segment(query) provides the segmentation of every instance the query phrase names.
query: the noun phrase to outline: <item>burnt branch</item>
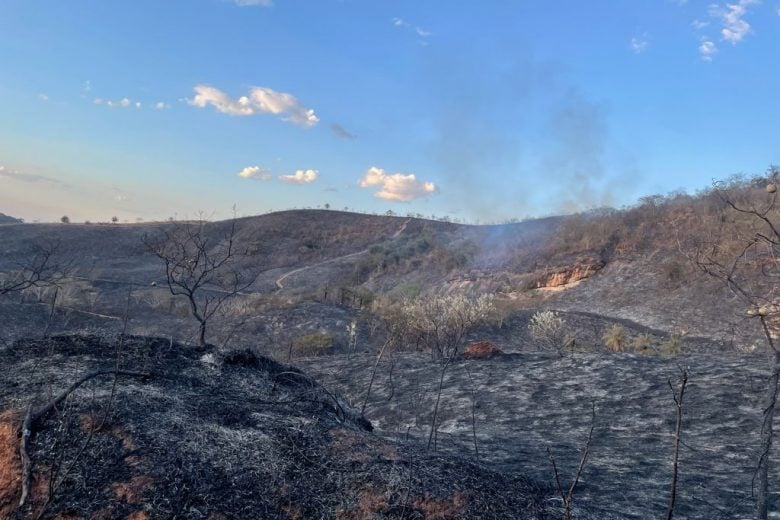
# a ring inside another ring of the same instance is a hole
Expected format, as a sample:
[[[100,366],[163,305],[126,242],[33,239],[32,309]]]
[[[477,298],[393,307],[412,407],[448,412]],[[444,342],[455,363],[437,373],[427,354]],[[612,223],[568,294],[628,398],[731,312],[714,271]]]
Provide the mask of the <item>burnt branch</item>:
[[[23,291],[35,287],[42,287],[56,285],[67,277],[71,268],[71,264],[58,259],[60,246],[59,242],[51,242],[47,243],[34,245],[23,260],[14,262],[14,268],[6,280],[0,280],[0,296]]]
[[[672,520],[674,515],[677,495],[678,470],[679,458],[679,451],[681,443],[681,438],[683,411],[683,404],[684,396],[688,381],[688,372],[684,367],[681,371],[681,380],[678,392],[672,385],[671,377],[668,381],[669,386],[672,391],[674,401],[676,408],[675,447],[674,448],[671,493],[670,501],[667,516],[667,520]]]
[[[32,437],[43,420],[72,393],[85,383],[99,376],[112,374],[116,377],[120,376],[137,377],[146,379],[152,376],[148,373],[122,370],[97,370],[84,375],[38,409],[34,409],[32,405],[29,406],[23,423],[21,432],[20,455],[23,464],[22,475],[22,490],[20,500],[20,507],[24,506],[29,495],[31,482],[32,462],[29,453],[29,449]]]
[[[556,487],[562,499],[564,506],[564,512],[563,516],[564,520],[573,520],[573,500],[575,492],[589,455],[592,442],[593,433],[595,428],[596,414],[595,400],[592,404],[590,428],[586,442],[582,450],[579,464],[575,476],[571,482],[567,491],[565,491],[561,483],[560,475],[553,455],[551,450],[548,446],[546,450],[552,466],[556,483]]]
[[[770,375],[764,398],[763,419],[760,434],[760,447],[752,483],[756,519],[763,520],[768,519],[769,483],[769,459],[773,438],[773,425],[780,380],[780,353],[775,343],[776,326],[780,313],[780,226],[777,204],[777,185],[780,169],[772,166],[766,176],[749,182],[738,180],[728,183],[716,183],[713,191],[723,205],[716,217],[721,224],[716,233],[704,239],[691,237],[693,251],[686,254],[692,264],[702,272],[720,281],[747,306],[745,318],[758,322],[770,357],[769,363]]]

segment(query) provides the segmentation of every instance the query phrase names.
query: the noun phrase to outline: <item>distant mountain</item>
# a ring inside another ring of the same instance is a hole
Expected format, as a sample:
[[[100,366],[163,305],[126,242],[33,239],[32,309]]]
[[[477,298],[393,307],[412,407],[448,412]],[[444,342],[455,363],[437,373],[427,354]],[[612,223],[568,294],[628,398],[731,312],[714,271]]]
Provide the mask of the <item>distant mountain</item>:
[[[19,219],[0,213],[0,224],[12,224],[21,223],[24,222],[20,219]]]

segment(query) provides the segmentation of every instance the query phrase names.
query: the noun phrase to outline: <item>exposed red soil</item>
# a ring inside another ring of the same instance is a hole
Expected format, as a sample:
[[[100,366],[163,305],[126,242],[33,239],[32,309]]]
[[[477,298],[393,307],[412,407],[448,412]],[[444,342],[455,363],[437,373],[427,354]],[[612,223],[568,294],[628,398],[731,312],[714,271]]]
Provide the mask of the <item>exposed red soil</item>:
[[[488,359],[503,353],[492,341],[477,341],[470,344],[465,350],[463,356],[466,359]]]
[[[0,518],[8,518],[17,507],[21,491],[21,476],[22,468],[19,451],[20,441],[18,434],[22,421],[20,412],[13,410],[7,410],[0,413]]]

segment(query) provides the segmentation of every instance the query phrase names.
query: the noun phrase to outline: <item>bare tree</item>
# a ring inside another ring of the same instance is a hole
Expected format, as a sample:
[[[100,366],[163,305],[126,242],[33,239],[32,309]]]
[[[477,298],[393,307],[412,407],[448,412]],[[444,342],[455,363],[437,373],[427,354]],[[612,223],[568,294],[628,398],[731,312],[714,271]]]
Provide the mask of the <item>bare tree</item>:
[[[440,364],[437,394],[427,446],[436,448],[436,438],[438,427],[438,413],[445,376],[448,369],[457,356],[467,334],[493,314],[494,308],[492,296],[487,295],[471,298],[461,295],[426,298],[419,298],[405,303],[400,311],[401,319],[405,320],[412,340],[424,346]]]
[[[589,432],[585,445],[582,450],[580,461],[576,473],[569,486],[568,490],[565,491],[560,480],[560,476],[555,459],[550,448],[547,446],[547,451],[553,470],[555,479],[556,487],[562,499],[564,506],[563,520],[572,520],[573,516],[573,497],[589,455],[595,426],[596,414],[595,402],[593,402]]]
[[[772,330],[780,316],[780,214],[777,204],[780,169],[772,166],[765,176],[748,180],[738,179],[725,183],[716,183],[713,192],[721,204],[719,213],[714,216],[719,225],[715,236],[694,237],[687,251],[681,243],[683,252],[698,269],[719,280],[747,307],[746,316],[756,322],[765,341],[769,354],[770,378],[765,392],[758,461],[753,480],[756,519],[768,519],[769,484],[768,480],[769,460],[773,439],[773,427],[780,377],[780,354]]]
[[[208,222],[202,218],[196,221],[179,223],[163,228],[158,236],[144,235],[143,242],[146,248],[163,262],[166,283],[171,295],[187,298],[192,316],[198,321],[198,349],[207,348],[206,337],[207,325],[214,315],[225,302],[250,286],[256,280],[256,275],[248,275],[239,264],[239,259],[247,255],[246,251],[240,250],[236,242],[236,219],[231,221],[227,230],[220,236],[214,237],[208,233],[209,229]]]
[[[408,314],[396,308],[391,308],[383,321],[386,333],[386,338],[377,356],[371,375],[364,400],[361,409],[361,416],[364,415],[370,396],[380,362],[387,351],[400,347],[408,337],[410,332],[410,322]],[[392,370],[390,374],[392,377]]]
[[[59,242],[49,242],[41,244],[36,244],[25,254],[23,259],[12,263],[11,269],[7,272],[5,277],[0,278],[0,296],[7,295],[36,287],[44,287],[56,284],[67,276],[70,265],[57,259],[59,248]]]
[[[670,377],[668,382],[671,389],[676,408],[675,444],[674,448],[671,493],[669,506],[667,514],[667,520],[672,520],[674,515],[677,493],[678,472],[679,458],[679,449],[681,442],[682,425],[684,396],[688,381],[688,373],[686,368],[681,368],[681,379],[679,391],[675,391]]]

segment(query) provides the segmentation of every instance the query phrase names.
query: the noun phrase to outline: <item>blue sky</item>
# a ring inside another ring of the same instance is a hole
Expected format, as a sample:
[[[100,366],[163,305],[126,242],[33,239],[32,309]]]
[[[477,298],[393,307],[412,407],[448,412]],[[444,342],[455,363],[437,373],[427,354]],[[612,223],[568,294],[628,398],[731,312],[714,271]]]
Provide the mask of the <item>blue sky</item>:
[[[200,211],[227,218],[234,203],[242,216],[287,208],[325,205],[363,211],[434,214],[482,222],[628,204],[644,195],[681,189],[695,190],[736,172],[759,173],[780,159],[780,0],[734,0],[730,3],[692,0],[433,1],[281,0],[0,0],[0,211],[31,220],[55,220],[65,213],[75,221],[133,220],[191,216]]]

